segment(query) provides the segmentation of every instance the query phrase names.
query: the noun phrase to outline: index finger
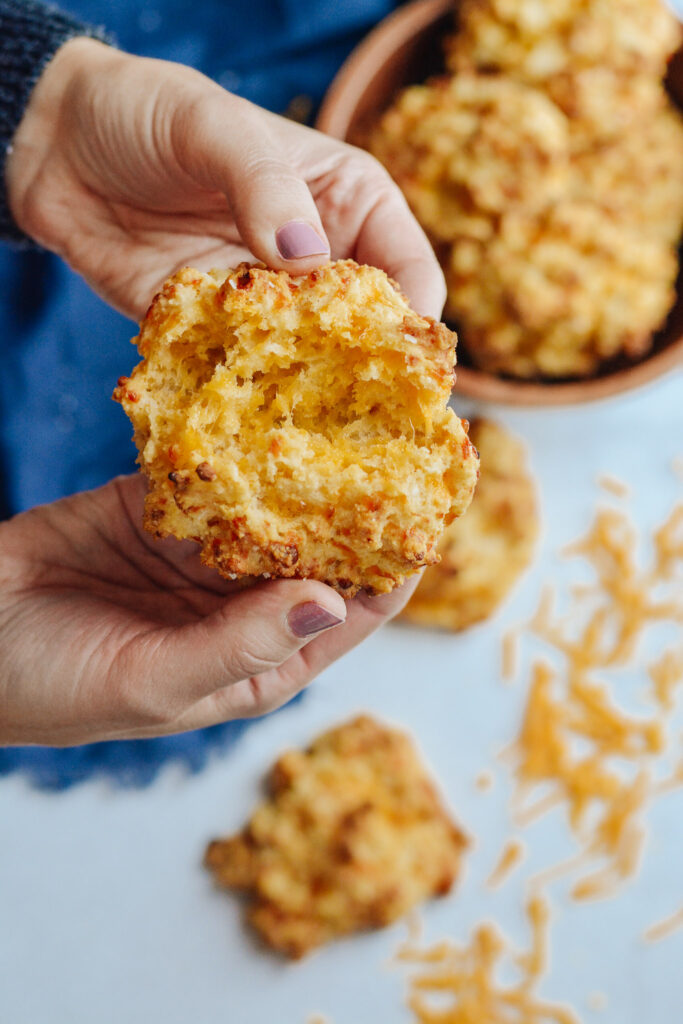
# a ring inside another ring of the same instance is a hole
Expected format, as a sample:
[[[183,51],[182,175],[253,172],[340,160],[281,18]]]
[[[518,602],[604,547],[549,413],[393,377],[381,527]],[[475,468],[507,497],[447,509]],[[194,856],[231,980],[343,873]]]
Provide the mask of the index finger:
[[[443,273],[429,241],[411,212],[403,196],[396,185],[388,179],[377,202],[369,211],[360,228],[355,253],[357,261],[380,267],[398,282],[416,312],[440,321],[446,297],[446,286]]]

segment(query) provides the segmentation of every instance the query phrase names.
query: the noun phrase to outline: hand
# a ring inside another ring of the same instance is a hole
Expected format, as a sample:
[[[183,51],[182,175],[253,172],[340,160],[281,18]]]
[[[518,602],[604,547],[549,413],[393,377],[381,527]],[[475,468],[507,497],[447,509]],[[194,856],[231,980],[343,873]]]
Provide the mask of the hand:
[[[359,597],[346,602],[328,586],[316,581],[271,581],[246,588],[226,581],[199,563],[196,544],[154,540],[139,527],[145,484],[142,477],[124,477],[101,488],[25,512],[0,527],[0,744],[33,743],[65,745],[104,739],[161,735],[267,712],[285,702],[330,663],[360,641],[404,605],[414,585],[381,597]],[[328,625],[322,633],[299,636],[308,629]]]
[[[164,279],[178,267],[224,268],[254,257],[274,268],[305,274],[326,259],[348,257],[381,267],[397,279],[418,312],[439,318],[445,297],[443,278],[432,250],[399,191],[381,166],[366,153],[269,113],[229,93],[199,73],[180,65],[130,56],[86,38],[68,41],[58,52],[40,78],[15,136],[7,167],[8,198],[16,222],[30,236],[65,259],[105,300],[127,315],[139,320]]]

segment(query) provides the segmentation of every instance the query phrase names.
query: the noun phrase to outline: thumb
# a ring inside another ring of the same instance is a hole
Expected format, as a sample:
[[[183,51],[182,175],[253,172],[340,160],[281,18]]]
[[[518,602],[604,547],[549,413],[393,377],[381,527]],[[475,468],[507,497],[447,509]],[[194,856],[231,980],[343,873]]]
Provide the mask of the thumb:
[[[241,239],[254,256],[270,267],[301,274],[312,270],[329,257],[330,247],[316,206],[306,182],[288,161],[273,133],[264,110],[223,90],[212,89],[206,93],[206,102],[193,104],[191,118],[179,118],[182,134],[175,151],[182,153],[191,175],[204,186],[221,192],[226,196]]]
[[[346,617],[346,601],[329,587],[316,581],[295,581],[279,580],[257,584],[228,597],[220,609],[200,621],[163,631],[141,639],[134,675],[146,692],[139,694],[143,707],[164,718],[178,715],[192,704],[218,690],[276,668],[321,632],[343,623]]]

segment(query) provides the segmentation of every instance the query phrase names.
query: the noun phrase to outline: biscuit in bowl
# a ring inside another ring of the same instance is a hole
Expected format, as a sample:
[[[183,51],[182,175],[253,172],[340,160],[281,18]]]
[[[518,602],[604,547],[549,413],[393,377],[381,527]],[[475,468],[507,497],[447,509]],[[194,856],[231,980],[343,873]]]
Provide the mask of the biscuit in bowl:
[[[462,74],[406,88],[377,124],[369,139],[369,149],[383,163],[404,193],[419,222],[436,242],[449,242],[462,233],[487,232],[485,216],[507,210],[511,204],[520,204],[529,209],[541,208],[561,196],[569,176],[569,134],[566,116],[541,92],[501,75]]]
[[[480,452],[481,478],[473,502],[465,516],[446,529],[439,544],[440,563],[426,570],[415,592],[401,615],[404,619],[423,626],[459,631],[488,618],[502,602],[533,557],[539,522],[536,491],[522,444],[506,430],[495,422],[483,418],[472,420],[471,439]]]
[[[454,374],[456,336],[443,325],[417,315],[383,271],[347,260],[329,264],[300,278],[246,263],[231,271],[204,273],[186,268],[168,280],[150,308],[136,340],[144,360],[113,394],[133,421],[140,465],[150,481],[143,525],[155,535],[192,539],[200,544],[202,561],[227,577],[318,578],[349,598],[362,588],[371,593],[388,592],[421,567],[435,562],[438,535],[469,503],[477,478],[477,455],[468,440],[467,427],[448,407]]]
[[[624,132],[620,137],[608,143],[598,144],[575,155],[572,161],[572,193],[578,199],[595,201],[611,212],[619,223],[629,223],[645,236],[658,238],[672,245],[678,244],[683,224],[683,177],[680,170],[683,165],[683,117],[669,101],[660,86],[660,102],[656,110],[636,131]]]
[[[450,41],[456,51],[480,67],[504,70],[510,74],[541,82],[557,72],[602,64],[630,74],[639,72],[661,77],[666,69],[666,62],[680,44],[681,29],[673,13],[661,0],[544,0],[462,0],[458,6],[458,35]]]
[[[460,324],[462,338],[475,365],[483,370],[521,378],[586,376],[597,372],[606,361],[619,356],[639,357],[651,347],[653,333],[663,324],[675,299],[675,284],[678,267],[676,253],[670,242],[640,230],[635,219],[620,220],[603,204],[568,197],[539,213],[514,209],[491,224],[491,236],[484,241],[463,236],[453,244],[445,271],[448,288],[447,314]]]
[[[661,0],[480,0],[463,0],[458,6],[458,32],[447,43],[449,68],[457,73],[477,68],[487,72],[498,71],[545,90],[575,123],[575,139],[580,145],[582,136],[615,138],[630,124],[641,123],[658,101],[655,83],[665,75],[667,61],[681,43],[681,29],[674,15]]]
[[[244,829],[237,835],[210,843],[204,860],[219,886],[246,891],[250,898],[249,921],[271,948],[296,959],[329,940],[355,931],[386,926],[429,897],[447,894],[457,877],[467,839],[447,814],[409,736],[362,715],[321,735],[306,751],[292,750],[282,755],[271,770],[269,799],[258,807]]]

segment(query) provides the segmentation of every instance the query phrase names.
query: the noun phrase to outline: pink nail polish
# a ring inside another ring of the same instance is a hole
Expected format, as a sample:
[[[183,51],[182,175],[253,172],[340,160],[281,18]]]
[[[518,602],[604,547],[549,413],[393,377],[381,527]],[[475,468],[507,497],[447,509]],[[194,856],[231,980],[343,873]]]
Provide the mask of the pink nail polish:
[[[340,624],[343,620],[315,602],[306,602],[294,607],[288,614],[288,624],[294,635],[300,638],[305,638]]]
[[[311,226],[304,222],[290,221],[277,230],[275,237],[278,250],[283,259],[294,260],[316,255],[329,255],[329,247]]]

